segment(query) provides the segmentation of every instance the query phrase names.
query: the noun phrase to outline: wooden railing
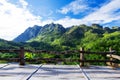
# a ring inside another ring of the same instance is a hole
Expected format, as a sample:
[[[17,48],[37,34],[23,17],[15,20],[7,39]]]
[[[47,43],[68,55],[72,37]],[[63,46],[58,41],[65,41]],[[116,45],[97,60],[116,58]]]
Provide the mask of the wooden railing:
[[[35,61],[39,60],[52,61],[79,61],[80,62],[80,66],[85,66],[85,62],[105,62],[111,66],[115,67],[119,67],[120,65],[119,63],[118,65],[118,61],[114,60],[116,59],[120,60],[120,56],[116,55],[115,56],[115,51],[114,51],[110,48],[111,49],[107,52],[98,52],[84,51],[84,48],[79,49],[81,50],[75,50],[63,51],[59,52],[61,51],[55,51],[41,50],[27,50],[22,47],[21,48],[17,50],[15,49],[5,49],[7,50],[4,49],[0,50],[1,53],[7,53],[5,52],[10,53],[19,53],[19,58],[1,58],[0,60],[6,60],[13,61],[11,60],[18,61],[19,61],[20,66],[21,65],[25,65],[25,61]],[[67,59],[53,58],[43,58],[29,59],[29,60],[24,57],[25,56],[25,52],[29,52],[38,54],[45,53],[58,55],[65,54],[73,54],[77,52],[78,53],[80,53],[80,58],[78,59]],[[109,59],[103,60],[85,60],[85,55],[89,55],[87,54],[96,54],[105,56],[111,58],[108,60]]]
[[[80,62],[80,66],[84,66],[84,64],[85,62],[105,62],[108,65],[113,67],[120,67],[115,65],[115,64],[120,63],[117,61],[115,59],[120,59],[119,57],[120,57],[120,56],[116,55],[117,57],[115,57],[115,53],[117,53],[113,50],[110,47],[108,52],[91,52],[91,51],[84,51],[84,48],[82,48],[80,49],[80,60],[82,61]],[[109,60],[108,59],[102,60],[99,59],[99,60],[85,60],[85,54],[97,54],[97,55],[102,55],[107,58],[108,56]],[[114,55],[114,56],[113,55]],[[113,59],[114,58],[114,59]]]

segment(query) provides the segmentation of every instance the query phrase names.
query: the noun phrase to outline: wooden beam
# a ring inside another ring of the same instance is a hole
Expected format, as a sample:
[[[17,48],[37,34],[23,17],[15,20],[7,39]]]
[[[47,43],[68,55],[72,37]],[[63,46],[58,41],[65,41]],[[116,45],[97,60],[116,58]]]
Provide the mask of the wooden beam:
[[[120,56],[112,54],[107,54],[107,57],[110,57],[120,60]]]
[[[0,52],[3,53],[16,53],[20,51],[21,50],[13,49],[0,49]]]
[[[112,63],[112,67],[111,65],[111,63],[110,62],[106,62],[107,65],[110,66],[113,68],[119,68],[120,66],[120,64],[114,63]]]

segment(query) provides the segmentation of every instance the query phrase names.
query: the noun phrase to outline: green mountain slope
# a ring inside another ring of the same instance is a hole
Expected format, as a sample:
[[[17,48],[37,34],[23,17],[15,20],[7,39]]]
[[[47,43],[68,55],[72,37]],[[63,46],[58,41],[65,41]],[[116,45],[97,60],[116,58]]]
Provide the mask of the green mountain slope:
[[[120,51],[120,47],[119,49],[120,43],[119,44],[120,40],[120,31],[115,31],[117,32],[109,33],[104,33],[102,37],[100,37],[96,36],[96,39],[92,39],[95,41],[91,41],[87,43],[89,44],[83,44],[85,48],[86,47],[88,49],[94,50],[107,51],[109,50],[109,47],[111,47],[115,50]],[[83,43],[85,43],[84,40]],[[94,37],[95,37],[95,36],[94,35]]]
[[[40,26],[34,25],[36,26],[30,27],[27,29],[21,34],[12,41],[16,42],[25,42],[37,36],[41,28],[41,26]]]
[[[38,36],[37,36],[34,38],[33,38],[27,42],[37,41],[40,42],[50,43],[54,41],[56,39],[60,37],[64,34],[66,30],[65,29],[62,25],[58,24],[55,24],[51,23],[53,24],[48,24],[44,26],[43,27],[39,32]]]
[[[0,39],[0,48],[5,49],[12,48],[19,48],[20,46],[24,46],[26,50],[27,49],[33,49],[50,50],[54,51],[75,50],[79,50],[81,46],[85,48],[85,50],[96,51],[108,51],[111,46],[113,50],[120,51],[120,27],[111,27],[113,28],[106,27],[104,28],[98,24],[94,24],[90,26],[85,25],[73,26],[68,28],[64,28],[62,25],[58,24],[51,23],[53,24],[48,24],[40,28],[40,30],[35,29],[38,30],[37,31],[37,35],[34,35],[36,36],[29,38],[27,42],[17,43],[9,41],[7,41]],[[54,58],[67,58],[72,59],[70,58],[79,59],[79,56],[75,56],[80,53],[74,53],[72,56],[68,54],[68,55],[55,56],[54,54],[52,55],[45,53],[43,55],[35,54],[35,55],[27,53],[26,55],[25,53],[25,57],[29,59],[36,58],[48,58],[52,56]],[[94,54],[90,54],[90,55],[85,56],[86,59],[91,60],[105,59],[107,57],[103,56]],[[27,34],[29,37],[29,33],[31,33],[31,29],[35,28],[27,29],[28,32]],[[35,34],[36,32],[33,30],[32,33],[33,34]],[[72,62],[71,62],[72,64],[74,63]],[[116,53],[119,54],[120,54],[120,53]],[[99,63],[94,63],[97,64]],[[94,64],[93,62],[92,64]],[[101,63],[100,64],[101,66]]]
[[[7,40],[0,39],[0,49],[14,49],[18,48],[23,45],[22,43],[18,43],[10,41],[5,41]]]
[[[119,35],[120,37],[120,27],[114,27],[110,28],[108,27],[104,27],[104,28],[98,24],[93,24],[90,26],[85,25],[73,26],[68,28],[64,28],[62,25],[58,24],[50,23],[52,24],[48,24],[42,27],[37,33],[37,35],[33,38],[30,39],[26,42],[28,43],[24,45],[24,46],[32,48],[42,49],[57,50],[62,50],[79,49],[80,47],[84,47],[85,49],[96,50],[108,50],[109,47],[112,47],[116,49],[116,50],[120,50],[118,46],[119,46],[120,39]]]

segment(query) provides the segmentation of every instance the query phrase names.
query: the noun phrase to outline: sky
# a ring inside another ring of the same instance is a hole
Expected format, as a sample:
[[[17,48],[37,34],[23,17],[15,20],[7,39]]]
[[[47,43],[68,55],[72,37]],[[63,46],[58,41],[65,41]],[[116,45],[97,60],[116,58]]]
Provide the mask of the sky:
[[[78,25],[83,24],[90,25],[94,23],[100,24],[101,25],[105,27],[118,26],[120,26],[120,0],[0,0],[0,38],[3,39],[8,40],[12,40],[23,32],[29,27],[31,27],[35,25],[43,26],[46,24],[54,23],[61,24],[65,27],[69,27],[73,25]]]

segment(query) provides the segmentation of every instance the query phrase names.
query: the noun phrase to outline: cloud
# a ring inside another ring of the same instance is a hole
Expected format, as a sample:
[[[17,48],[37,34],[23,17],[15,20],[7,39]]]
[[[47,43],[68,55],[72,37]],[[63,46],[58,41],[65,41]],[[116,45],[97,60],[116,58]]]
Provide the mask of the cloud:
[[[19,0],[19,1],[24,9],[25,8],[29,5],[28,4],[25,0]]]
[[[3,38],[7,40],[11,40],[17,36],[24,31],[27,27],[32,26],[36,24],[41,24],[42,22],[40,21],[41,17],[40,16],[36,16],[31,13],[27,8],[28,3],[24,0],[19,0],[19,4],[23,6],[22,7],[18,7],[18,6],[9,2],[7,1],[9,0],[0,0],[0,38]]]
[[[115,20],[119,20],[120,18],[119,14],[120,15],[120,7],[119,2],[120,0],[110,0],[112,1],[104,5],[100,8],[94,12],[90,14],[89,15],[84,17],[83,20],[88,21],[86,22],[95,23],[93,22],[102,24],[109,23]],[[119,11],[119,12],[115,12],[118,11]]]
[[[109,0],[111,1],[103,5],[99,8],[93,12],[90,13],[84,17],[79,19],[73,18],[72,18],[69,16],[63,17],[65,18],[61,18],[58,20],[54,20],[51,18],[47,20],[41,21],[43,20],[41,16],[37,16],[30,12],[30,9],[28,9],[28,5],[30,5],[24,0],[19,0],[18,4],[13,4],[8,1],[10,0],[0,0],[0,38],[6,39],[7,40],[11,40],[13,39],[20,34],[27,28],[30,26],[36,25],[40,25],[42,26],[46,24],[52,23],[52,22],[61,24],[66,27],[71,27],[69,26],[76,25],[85,24],[89,25],[93,23],[105,24],[120,20],[120,7],[119,2],[120,0]],[[60,10],[61,12],[62,13],[67,14],[69,12],[74,12],[72,13],[77,14],[86,9],[86,10],[88,9],[88,5],[82,2],[84,0],[74,0],[76,1],[72,2],[68,5],[64,7]],[[50,11],[52,12],[48,15],[50,15],[54,12]],[[84,7],[84,10],[83,9]]]
[[[111,23],[114,21],[120,20],[120,15],[119,17],[120,13],[120,5],[119,4],[120,0],[111,0],[111,1],[106,3],[99,8],[93,12],[80,19],[78,19],[67,17],[59,20],[55,22],[58,23],[62,24],[66,27],[74,25],[78,25],[83,24],[91,25],[92,23],[96,23],[104,25],[104,24]],[[66,9],[66,14],[68,12]]]
[[[54,23],[58,23],[63,25],[65,27],[71,27],[73,25],[85,24],[86,23],[81,21],[83,20],[71,18],[67,16],[68,17],[66,17],[62,19],[56,20],[58,21],[54,21]]]
[[[78,13],[83,12],[89,8],[85,1],[87,0],[76,0],[74,1],[62,8],[62,9],[57,12],[59,12],[63,14],[67,14],[68,12],[72,12],[74,14],[80,14]]]

